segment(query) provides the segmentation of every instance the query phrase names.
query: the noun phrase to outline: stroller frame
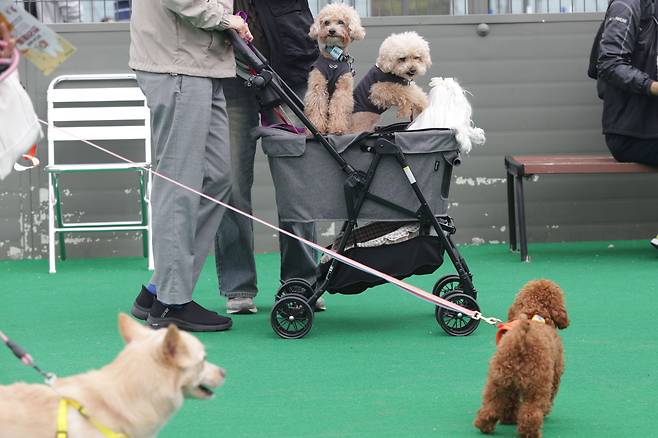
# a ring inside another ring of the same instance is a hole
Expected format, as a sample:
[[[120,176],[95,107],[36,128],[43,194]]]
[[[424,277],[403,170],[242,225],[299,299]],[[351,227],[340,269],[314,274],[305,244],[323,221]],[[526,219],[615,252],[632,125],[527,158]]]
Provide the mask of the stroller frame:
[[[348,219],[344,222],[341,230],[342,236],[335,251],[342,255],[356,225],[359,214],[366,199],[403,214],[412,220],[418,220],[422,230],[430,226],[436,232],[439,242],[455,267],[457,274],[444,276],[435,283],[432,293],[467,309],[480,312],[476,301],[477,293],[472,280],[472,275],[464,259],[459,253],[451,237],[456,231],[452,218],[447,215],[435,216],[420,188],[401,148],[392,141],[394,132],[405,130],[407,123],[399,123],[357,135],[347,146],[358,145],[364,153],[373,153],[373,158],[366,172],[353,168],[304,114],[302,101],[272,68],[267,60],[256,48],[242,40],[235,31],[229,29],[228,34],[237,55],[254,70],[244,78],[246,87],[253,87],[261,93],[273,92],[275,97],[288,106],[316,139],[339,165],[345,174],[344,189]],[[312,286],[302,279],[291,279],[284,282],[276,294],[276,302],[272,309],[271,324],[274,331],[280,336],[287,339],[302,338],[309,332],[313,324],[315,304],[325,291],[339,263],[334,257],[331,261],[326,275]],[[394,157],[421,205],[414,211],[369,192],[370,187],[381,160],[386,156]],[[440,326],[449,334],[455,336],[467,336],[477,329],[479,320],[454,310],[436,306],[435,317]],[[460,164],[459,155],[456,151],[449,161],[450,167]],[[448,181],[451,176],[451,167],[448,171]]]

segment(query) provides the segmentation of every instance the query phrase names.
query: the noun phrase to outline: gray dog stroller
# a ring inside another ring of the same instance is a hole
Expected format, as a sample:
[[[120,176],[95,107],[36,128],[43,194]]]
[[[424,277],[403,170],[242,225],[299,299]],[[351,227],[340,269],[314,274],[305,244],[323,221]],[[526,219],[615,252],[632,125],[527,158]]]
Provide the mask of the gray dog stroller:
[[[304,115],[302,102],[256,49],[229,32],[239,61],[249,69],[242,76],[246,86],[255,88],[261,107],[273,107],[285,103],[312,134],[312,139],[297,133],[296,129],[259,128],[258,133],[269,162],[275,186],[277,207],[281,221],[312,222],[322,220],[343,221],[339,238],[331,247],[336,252],[399,279],[412,275],[433,273],[442,263],[445,254],[452,262],[458,274],[441,277],[434,285],[433,294],[466,309],[479,312],[472,275],[451,239],[456,229],[452,220],[447,214],[448,196],[453,167],[460,162],[459,150],[452,129],[405,130],[407,124],[397,124],[356,135],[322,135]],[[322,263],[315,285],[300,279],[287,280],[279,288],[271,314],[271,326],[279,336],[290,339],[301,338],[309,332],[313,324],[315,303],[324,292],[348,294],[360,293],[370,287],[384,282],[380,278],[353,268],[333,258]],[[464,336],[471,334],[478,326],[479,320],[457,311],[437,306],[435,312],[436,321],[449,335]],[[379,245],[364,244],[386,237],[387,231],[405,229],[404,238],[391,244]],[[357,227],[357,220],[377,222],[363,227]]]

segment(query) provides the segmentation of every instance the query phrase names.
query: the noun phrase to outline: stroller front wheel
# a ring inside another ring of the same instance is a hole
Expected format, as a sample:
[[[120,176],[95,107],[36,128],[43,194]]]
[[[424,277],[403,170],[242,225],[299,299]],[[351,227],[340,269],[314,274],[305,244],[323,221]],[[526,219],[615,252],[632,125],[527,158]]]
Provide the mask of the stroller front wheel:
[[[274,304],[271,314],[271,325],[276,334],[285,339],[298,339],[304,337],[312,328],[314,313],[310,306],[307,302],[307,298],[301,295],[293,294],[284,296]]]
[[[456,290],[462,290],[460,277],[458,275],[452,274],[440,278],[435,284],[432,290],[433,295],[437,296],[442,298]]]
[[[312,296],[314,292],[313,288],[306,280],[298,278],[294,278],[284,282],[279,288],[275,296],[275,302],[280,300],[285,296],[293,294],[304,296],[308,298]]]
[[[441,307],[437,307],[435,312],[436,320],[446,333],[452,336],[467,336],[474,332],[478,326],[480,321],[469,316],[463,313]],[[459,289],[442,297],[450,302],[458,305],[467,309],[479,312],[480,308],[476,301],[469,295],[462,293]]]

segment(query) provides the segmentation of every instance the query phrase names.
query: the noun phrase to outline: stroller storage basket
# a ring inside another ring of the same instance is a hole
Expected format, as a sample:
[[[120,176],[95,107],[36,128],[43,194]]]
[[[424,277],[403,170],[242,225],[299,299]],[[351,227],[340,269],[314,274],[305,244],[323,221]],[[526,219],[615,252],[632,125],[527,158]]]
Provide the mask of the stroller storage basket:
[[[271,128],[259,128],[258,133],[262,140],[263,151],[268,157],[275,188],[278,211],[281,221],[308,222],[318,220],[348,220],[344,188],[345,174],[317,140]],[[388,134],[405,155],[410,168],[434,215],[446,214],[452,166],[458,155],[458,145],[450,129],[429,129],[414,131],[404,131]],[[395,156],[383,156],[369,190],[372,194],[391,201],[408,210],[416,211],[419,206],[417,198]],[[356,135],[328,136],[328,140],[347,162],[358,170],[367,171],[374,155],[363,150],[363,141],[350,145]],[[382,205],[366,200],[359,214],[359,220],[373,220],[388,221],[414,218]],[[374,144],[374,140],[368,139],[364,141]]]
[[[399,279],[403,279],[412,275],[430,274],[440,267],[443,262],[444,249],[437,236],[419,236],[400,243],[371,247],[353,247],[345,251],[344,255],[363,264],[390,275]],[[385,280],[341,263],[336,266],[332,279],[325,288],[329,293],[351,294],[358,294],[373,286],[383,284]],[[325,262],[320,265],[321,278],[325,278],[331,262]]]

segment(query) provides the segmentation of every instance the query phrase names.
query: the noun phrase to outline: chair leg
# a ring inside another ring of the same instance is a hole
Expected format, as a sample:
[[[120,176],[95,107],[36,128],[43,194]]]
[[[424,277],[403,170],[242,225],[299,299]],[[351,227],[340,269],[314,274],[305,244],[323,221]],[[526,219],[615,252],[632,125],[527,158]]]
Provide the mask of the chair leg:
[[[517,175],[516,180],[516,193],[517,205],[518,221],[520,246],[521,260],[525,262],[530,261],[528,253],[527,242],[527,232],[525,216],[525,207],[523,183],[523,177]]]
[[[57,227],[61,229],[63,226],[61,204],[61,198],[59,188],[59,177],[56,173],[53,176],[54,208],[55,216]],[[60,231],[57,233],[59,238],[59,242],[60,256],[61,260],[66,260],[66,254],[64,233]]]
[[[60,257],[62,261],[65,261],[67,257],[66,253],[64,232],[60,231],[56,234],[58,234],[60,253]]]
[[[149,221],[147,209],[147,202],[145,194],[145,172],[140,170],[139,175],[140,201],[142,224],[144,226],[148,225]],[[142,233],[143,255],[146,259],[148,256],[148,233],[145,229]]]
[[[511,251],[517,251],[517,240],[515,210],[514,178],[514,176],[508,172],[507,175],[507,193],[508,215],[509,241],[509,246]]]
[[[147,228],[146,235],[146,245],[148,257],[147,267],[149,271],[154,271],[153,244],[152,221],[152,215],[150,199],[152,184],[152,177],[150,172],[147,172],[144,189],[144,195],[142,196],[143,206],[143,214],[145,215]]]
[[[55,243],[55,230],[54,205],[54,197],[53,184],[52,180],[53,178],[52,174],[49,174],[48,179],[48,188],[49,192],[48,201],[48,234],[49,256],[49,273],[56,273],[56,266]]]

